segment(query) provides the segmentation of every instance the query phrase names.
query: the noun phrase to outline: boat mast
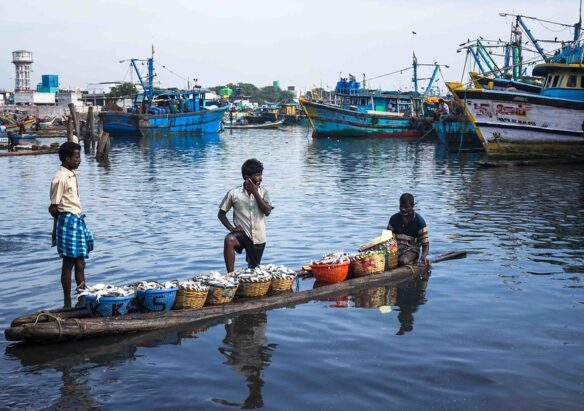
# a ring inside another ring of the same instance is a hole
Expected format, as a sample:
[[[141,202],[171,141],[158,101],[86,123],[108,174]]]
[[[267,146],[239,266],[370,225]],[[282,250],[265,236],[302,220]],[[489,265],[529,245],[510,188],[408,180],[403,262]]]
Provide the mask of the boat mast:
[[[148,97],[150,102],[152,102],[153,94],[153,80],[154,70],[153,66],[154,52],[154,47],[152,44],[152,51],[151,58],[148,59]]]
[[[413,65],[412,63],[413,71],[414,95],[412,99],[412,104],[414,113],[417,118],[419,115],[419,110],[417,96],[418,98],[418,87],[417,66],[418,66],[417,59],[415,55],[415,52],[413,52]]]
[[[579,13],[579,21],[574,26],[574,42],[578,41],[580,34],[582,23],[582,0],[580,0]]]
[[[414,51],[413,56],[413,75],[414,91],[417,96],[418,93],[418,85],[417,70],[418,62],[417,64],[417,59]]]
[[[423,95],[424,98],[428,96],[431,89],[438,73],[440,69],[440,65],[437,64],[436,63],[431,77],[427,87]]]

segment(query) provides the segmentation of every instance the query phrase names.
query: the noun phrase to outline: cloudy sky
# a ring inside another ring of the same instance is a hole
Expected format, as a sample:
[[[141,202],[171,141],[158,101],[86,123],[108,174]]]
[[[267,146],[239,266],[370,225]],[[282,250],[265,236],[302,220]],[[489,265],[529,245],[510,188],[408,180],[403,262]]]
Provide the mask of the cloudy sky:
[[[0,0],[0,21],[3,29],[0,52],[0,89],[14,90],[14,67],[11,62],[13,50],[32,50],[34,58],[32,84],[40,82],[42,74],[59,74],[62,87],[87,87],[89,83],[132,80],[127,63],[119,63],[122,59],[147,57],[154,44],[158,76],[162,85],[184,87],[188,78],[199,78],[199,84],[211,86],[234,82],[249,82],[260,86],[271,85],[273,80],[279,80],[282,86],[295,85],[300,88],[318,86],[333,87],[340,73],[372,77],[410,66],[414,49],[419,63],[437,62],[451,66],[443,71],[446,80],[460,80],[465,60],[465,53],[456,53],[459,43],[481,36],[487,39],[508,39],[512,17],[499,17],[500,12],[521,14],[571,24],[578,20],[579,0],[526,1],[426,0],[397,1],[393,0],[290,0],[286,1],[266,0],[164,0],[101,0],[97,1],[75,0]],[[539,39],[570,39],[570,29],[532,21],[530,27]],[[408,89],[412,73],[405,72],[373,81],[373,86]]]

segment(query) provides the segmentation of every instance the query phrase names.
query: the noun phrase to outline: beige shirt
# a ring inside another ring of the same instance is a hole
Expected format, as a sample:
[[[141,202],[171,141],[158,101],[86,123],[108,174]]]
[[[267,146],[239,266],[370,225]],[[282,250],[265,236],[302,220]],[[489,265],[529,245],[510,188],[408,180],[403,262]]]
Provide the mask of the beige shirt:
[[[246,191],[242,185],[233,189],[228,192],[221,203],[220,208],[223,212],[228,212],[232,207],[234,211],[234,225],[240,225],[243,229],[246,235],[251,239],[254,244],[262,244],[266,242],[265,215],[258,205],[254,196]],[[272,205],[267,189],[261,185],[258,190],[260,195],[268,204]]]
[[[56,204],[60,213],[68,212],[80,216],[81,214],[81,204],[78,189],[78,184],[76,172],[60,166],[52,179],[50,189],[50,196],[51,204]]]

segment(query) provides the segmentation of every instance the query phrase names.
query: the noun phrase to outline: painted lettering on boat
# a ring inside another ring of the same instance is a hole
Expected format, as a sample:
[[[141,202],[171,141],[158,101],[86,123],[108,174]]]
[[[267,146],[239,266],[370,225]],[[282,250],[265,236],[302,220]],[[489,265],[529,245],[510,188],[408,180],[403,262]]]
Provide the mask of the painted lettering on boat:
[[[497,120],[504,123],[517,124],[523,125],[536,126],[536,123],[532,121],[521,120],[513,118],[511,118],[497,117]]]

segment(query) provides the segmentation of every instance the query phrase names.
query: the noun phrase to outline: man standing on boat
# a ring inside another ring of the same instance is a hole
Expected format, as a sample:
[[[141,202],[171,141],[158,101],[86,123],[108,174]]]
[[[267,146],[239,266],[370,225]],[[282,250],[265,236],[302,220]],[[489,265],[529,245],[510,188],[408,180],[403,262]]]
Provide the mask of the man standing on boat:
[[[59,157],[61,161],[61,165],[52,179],[50,187],[50,196],[51,204],[48,211],[54,218],[52,237],[52,246],[57,246],[58,253],[62,260],[61,280],[64,296],[64,308],[71,307],[71,275],[74,267],[77,289],[85,288],[85,260],[93,249],[94,238],[85,223],[81,208],[76,170],[81,162],[80,153],[81,145],[71,142],[64,142],[59,149]]]
[[[230,190],[225,196],[220,206],[218,217],[221,222],[230,232],[224,239],[224,257],[227,273],[234,272],[235,253],[242,253],[244,248],[246,251],[246,259],[249,268],[260,266],[266,242],[265,217],[271,214],[273,207],[266,188],[262,186],[260,187],[263,177],[263,164],[256,159],[247,159],[241,169],[244,181],[243,185]],[[229,221],[226,214],[233,207],[233,226]]]
[[[429,238],[426,223],[422,216],[414,211],[414,207],[415,203],[413,194],[405,193],[400,196],[400,212],[395,214],[390,218],[387,229],[392,231],[396,236],[398,244],[398,265],[407,265],[422,262],[426,265],[429,265],[428,252],[429,254]]]
[[[450,114],[450,110],[448,104],[443,100],[445,99],[440,98],[438,101],[438,111],[439,117],[444,117],[449,115]]]

